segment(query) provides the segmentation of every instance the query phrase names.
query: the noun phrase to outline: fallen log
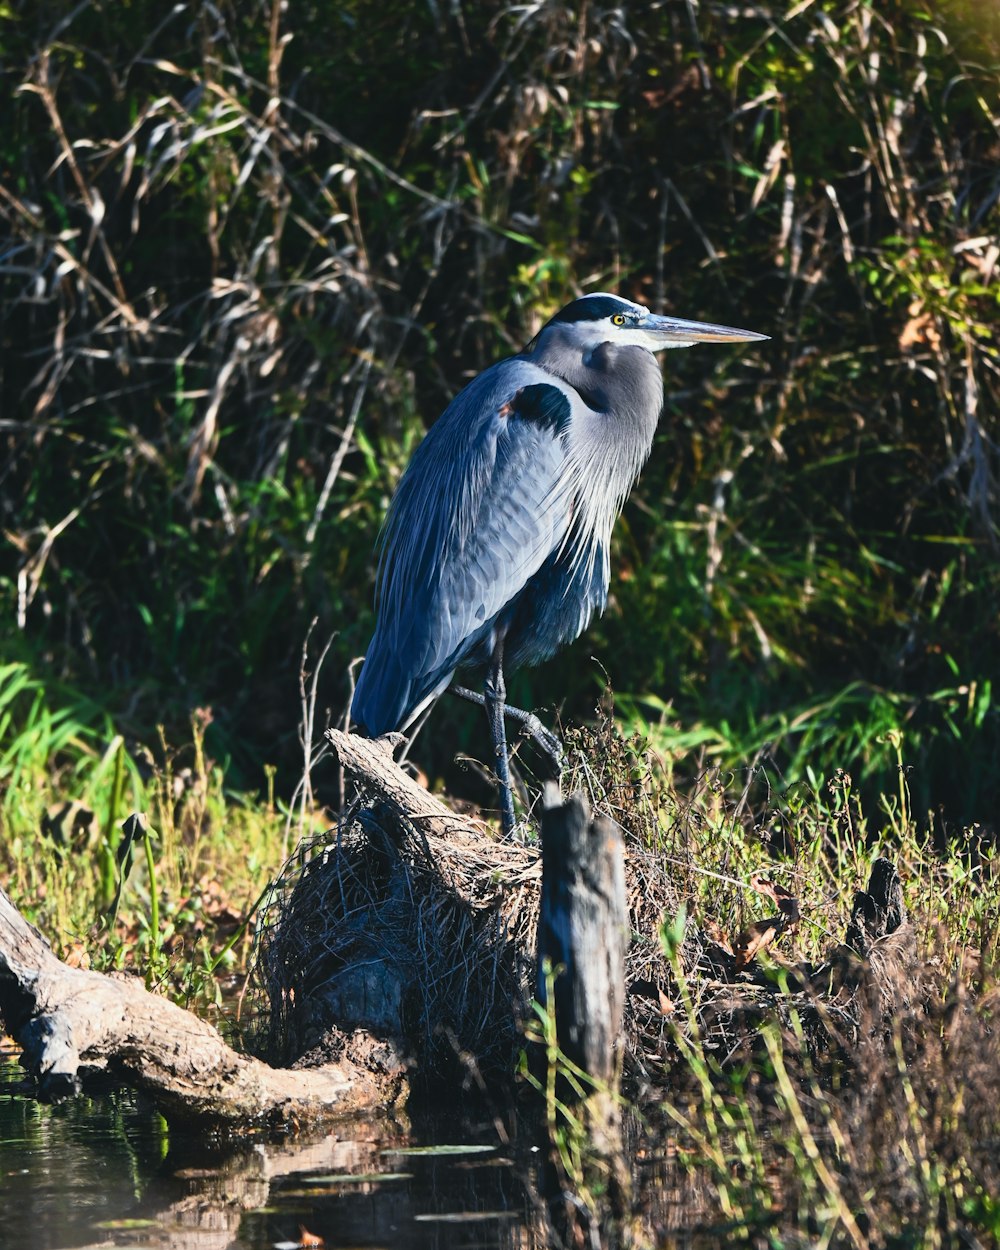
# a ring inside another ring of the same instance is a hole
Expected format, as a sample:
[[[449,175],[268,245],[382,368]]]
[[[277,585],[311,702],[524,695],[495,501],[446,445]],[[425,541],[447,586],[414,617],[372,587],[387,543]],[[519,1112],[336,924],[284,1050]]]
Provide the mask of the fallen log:
[[[56,1100],[79,1092],[82,1072],[88,1066],[105,1067],[120,1074],[133,1086],[150,1094],[165,1111],[182,1118],[210,1121],[221,1125],[254,1122],[272,1126],[314,1123],[364,1108],[395,1101],[402,1087],[402,1072],[379,1077],[346,1059],[308,1070],[279,1070],[231,1049],[213,1026],[163,998],[148,992],[136,978],[69,967],[58,959],[43,936],[21,916],[5,892],[0,889],[0,1019],[23,1051],[22,1064],[38,1079],[42,1095]]]

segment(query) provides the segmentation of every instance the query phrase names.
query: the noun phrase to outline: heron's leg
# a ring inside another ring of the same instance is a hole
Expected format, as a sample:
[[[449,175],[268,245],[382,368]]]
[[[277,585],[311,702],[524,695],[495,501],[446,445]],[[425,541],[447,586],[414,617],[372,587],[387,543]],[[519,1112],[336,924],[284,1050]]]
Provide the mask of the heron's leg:
[[[515,820],[504,719],[505,699],[506,694],[502,668],[502,642],[497,645],[490,662],[484,688],[484,705],[489,719],[495,754],[495,766],[499,787],[502,837],[509,841],[513,836]]]
[[[542,751],[549,756],[553,763],[557,777],[566,765],[566,761],[562,743],[559,737],[545,726],[534,713],[505,703],[503,715],[519,723],[524,733],[531,737]],[[448,687],[449,691],[466,700],[486,707],[486,696],[464,686],[453,685]]]

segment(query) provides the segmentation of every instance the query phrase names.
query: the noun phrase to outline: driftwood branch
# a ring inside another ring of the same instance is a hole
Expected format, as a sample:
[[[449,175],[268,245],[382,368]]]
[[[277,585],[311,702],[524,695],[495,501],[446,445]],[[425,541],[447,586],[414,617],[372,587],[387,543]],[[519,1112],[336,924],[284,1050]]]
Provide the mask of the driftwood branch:
[[[468,818],[459,816],[406,773],[393,759],[394,750],[405,740],[403,735],[394,733],[375,739],[369,739],[335,729],[328,729],[325,734],[346,772],[407,816],[420,832],[430,837],[447,837],[468,829]]]
[[[401,735],[391,734],[372,740],[330,728],[325,735],[346,773],[359,784],[370,803],[404,818],[423,842],[429,858],[467,904],[474,907],[494,906],[500,888],[506,889],[541,878],[539,849],[496,840],[485,821],[456,813],[407,774],[392,757]]]
[[[215,1028],[168,1001],[148,992],[135,978],[107,975],[62,964],[40,933],[22,917],[6,894],[0,889],[0,1014],[7,1030],[23,1050],[23,1063],[39,1080],[43,1094],[56,1099],[78,1092],[82,1068],[106,1066],[154,1097],[166,1112],[223,1123],[261,1121],[276,1124],[314,1122],[391,1099],[391,1080],[382,1081],[346,1060],[310,1070],[277,1070],[229,1048]]]

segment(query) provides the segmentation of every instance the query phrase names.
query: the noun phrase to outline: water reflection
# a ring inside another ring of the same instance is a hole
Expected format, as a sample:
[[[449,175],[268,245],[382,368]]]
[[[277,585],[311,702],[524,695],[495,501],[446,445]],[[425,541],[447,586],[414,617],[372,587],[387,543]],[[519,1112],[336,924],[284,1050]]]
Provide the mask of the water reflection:
[[[626,1119],[626,1150],[632,1169],[631,1215],[609,1223],[607,1210],[587,1212],[572,1192],[552,1196],[548,1208],[538,1197],[552,1171],[541,1166],[543,1156],[519,1120],[475,1119],[467,1106],[413,1108],[411,1121],[388,1118],[355,1119],[314,1140],[291,1139],[278,1143],[249,1134],[233,1145],[171,1128],[147,1102],[126,1091],[110,1089],[54,1107],[39,1104],[11,1054],[0,1051],[0,1249],[67,1250],[141,1246],[148,1250],[291,1250],[302,1245],[407,1250],[537,1250],[553,1246],[654,1245],[660,1250],[713,1250],[730,1237],[718,1224],[718,1196],[708,1179],[685,1168],[673,1147],[670,1126],[654,1113]]]
[[[532,1206],[511,1156],[500,1149],[494,1124],[446,1124],[437,1117],[422,1117],[417,1136],[407,1126],[388,1119],[352,1121],[318,1140],[274,1143],[248,1136],[234,1147],[170,1129],[154,1110],[128,1091],[109,1091],[50,1108],[37,1103],[10,1053],[0,1058],[0,1247],[31,1246],[36,1250],[102,1246],[193,1247],[203,1250],[244,1247],[248,1250],[307,1244],[311,1235],[328,1247],[391,1247],[395,1250],[496,1248],[502,1250],[543,1245],[532,1231]],[[427,1148],[443,1144],[474,1148],[433,1154]]]

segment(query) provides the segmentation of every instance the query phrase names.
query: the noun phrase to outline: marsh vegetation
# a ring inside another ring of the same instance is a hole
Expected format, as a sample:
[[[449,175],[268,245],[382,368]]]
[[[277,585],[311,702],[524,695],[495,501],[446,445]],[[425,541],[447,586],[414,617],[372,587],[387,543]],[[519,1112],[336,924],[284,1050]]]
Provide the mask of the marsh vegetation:
[[[610,609],[569,653],[512,681],[512,696],[567,728],[577,781],[638,840],[676,866],[677,907],[730,942],[769,906],[749,883],[766,874],[797,896],[802,918],[761,959],[822,960],[878,854],[897,864],[923,970],[911,1008],[824,1065],[802,1043],[792,1014],[765,1026],[746,1054],[713,1051],[679,986],[665,1009],[656,1099],[702,1203],[689,1221],[763,1244],[946,1245],[1000,1240],[995,1009],[998,920],[994,823],[1000,792],[998,485],[1000,188],[1000,22],[988,4],[832,1],[766,5],[422,4],[236,4],[12,0],[0,7],[0,223],[0,880],[64,956],[142,972],[149,984],[240,1029],[226,996],[246,980],[256,902],[298,840],[326,828],[342,800],[340,777],[312,748],[325,722],[341,719],[372,621],[373,549],[387,500],[420,434],[467,377],[520,346],[577,289],[610,289],[677,314],[747,325],[774,336],[766,351],[673,354],[655,452],[616,531]],[[442,706],[414,754],[429,782],[474,805],[491,802],[480,718]],[[149,816],[119,898],[121,823],[132,810]]]

